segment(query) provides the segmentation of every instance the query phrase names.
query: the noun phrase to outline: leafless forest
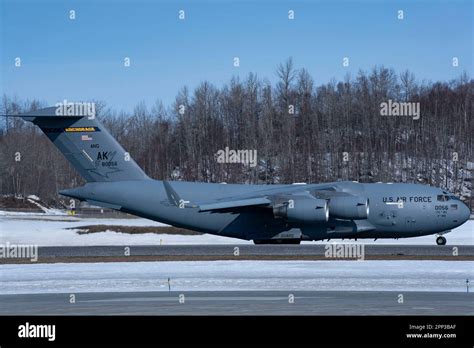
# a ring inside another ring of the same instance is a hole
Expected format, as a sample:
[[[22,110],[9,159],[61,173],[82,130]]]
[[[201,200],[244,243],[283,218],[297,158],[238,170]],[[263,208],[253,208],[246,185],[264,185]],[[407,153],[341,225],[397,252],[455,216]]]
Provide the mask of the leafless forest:
[[[224,85],[217,87],[206,81],[193,90],[184,87],[178,92],[174,104],[166,107],[158,100],[153,106],[140,101],[131,113],[117,111],[110,105],[96,100],[99,118],[150,177],[158,179],[237,183],[263,183],[268,184],[302,182],[312,183],[343,180],[356,180],[362,182],[418,182],[443,187],[459,195],[472,206],[471,177],[474,172],[474,97],[474,81],[464,72],[456,80],[435,82],[418,80],[411,72],[397,72],[385,67],[376,67],[367,72],[362,71],[343,80],[317,85],[306,69],[296,69],[290,59],[276,68],[277,80],[274,84],[251,73],[245,80],[234,78]],[[0,190],[2,194],[37,195],[46,200],[55,200],[59,189],[80,185],[83,181],[60,153],[38,129],[18,119],[3,117],[0,141]],[[226,147],[233,149],[256,149],[258,154],[258,166],[231,163],[224,164],[216,162],[216,152]],[[380,116],[380,104],[389,100],[419,102],[421,117],[417,120],[404,116]],[[39,100],[25,100],[18,97],[3,95],[0,114],[14,114],[48,106]]]

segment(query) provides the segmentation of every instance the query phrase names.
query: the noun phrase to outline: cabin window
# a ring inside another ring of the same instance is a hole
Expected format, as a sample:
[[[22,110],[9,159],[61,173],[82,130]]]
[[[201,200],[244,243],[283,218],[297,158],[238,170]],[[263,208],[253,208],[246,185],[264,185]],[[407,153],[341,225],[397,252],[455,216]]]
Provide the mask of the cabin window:
[[[457,210],[458,209],[458,205],[456,204],[451,204],[451,209],[453,210]]]
[[[446,195],[438,195],[437,198],[438,201],[449,201],[450,199],[450,197]]]

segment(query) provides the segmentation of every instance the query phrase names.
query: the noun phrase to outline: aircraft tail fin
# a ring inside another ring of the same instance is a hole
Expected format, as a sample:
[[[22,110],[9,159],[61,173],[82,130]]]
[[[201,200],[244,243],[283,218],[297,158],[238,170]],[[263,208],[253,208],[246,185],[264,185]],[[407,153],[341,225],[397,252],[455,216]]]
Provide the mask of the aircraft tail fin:
[[[81,110],[77,109],[69,115],[58,107],[51,107],[15,116],[20,117],[39,126],[49,139],[53,142],[66,158],[83,177],[88,182],[100,182],[150,179],[115,139],[110,134],[93,114],[85,112],[85,108]]]

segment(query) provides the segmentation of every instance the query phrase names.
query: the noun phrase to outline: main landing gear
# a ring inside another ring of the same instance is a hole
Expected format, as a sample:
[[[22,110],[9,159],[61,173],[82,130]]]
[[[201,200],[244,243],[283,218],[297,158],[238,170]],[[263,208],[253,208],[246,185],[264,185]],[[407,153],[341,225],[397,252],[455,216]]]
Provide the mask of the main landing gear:
[[[445,245],[446,243],[446,238],[442,236],[440,236],[436,238],[436,241],[437,245]]]

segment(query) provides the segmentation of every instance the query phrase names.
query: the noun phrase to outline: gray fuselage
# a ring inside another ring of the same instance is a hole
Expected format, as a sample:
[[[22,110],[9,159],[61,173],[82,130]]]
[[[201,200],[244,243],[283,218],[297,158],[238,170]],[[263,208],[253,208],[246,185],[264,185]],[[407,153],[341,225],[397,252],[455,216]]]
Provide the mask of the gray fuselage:
[[[182,182],[169,182],[184,201],[194,203],[231,197],[258,197],[289,192],[320,190],[329,186],[337,187],[338,191],[368,197],[370,210],[367,219],[359,220],[344,220],[330,217],[326,223],[293,223],[275,218],[269,209],[243,209],[239,212],[200,212],[198,208],[191,205],[180,207],[170,204],[163,181],[149,180],[89,183],[82,187],[60,192],[64,195],[88,201],[136,215],[175,226],[207,233],[250,240],[281,238],[296,238],[304,240],[318,240],[336,238],[400,238],[420,236],[445,232],[462,224],[469,218],[470,212],[467,206],[454,196],[437,188],[416,184],[399,184],[340,182],[321,184],[295,185],[249,185]]]

